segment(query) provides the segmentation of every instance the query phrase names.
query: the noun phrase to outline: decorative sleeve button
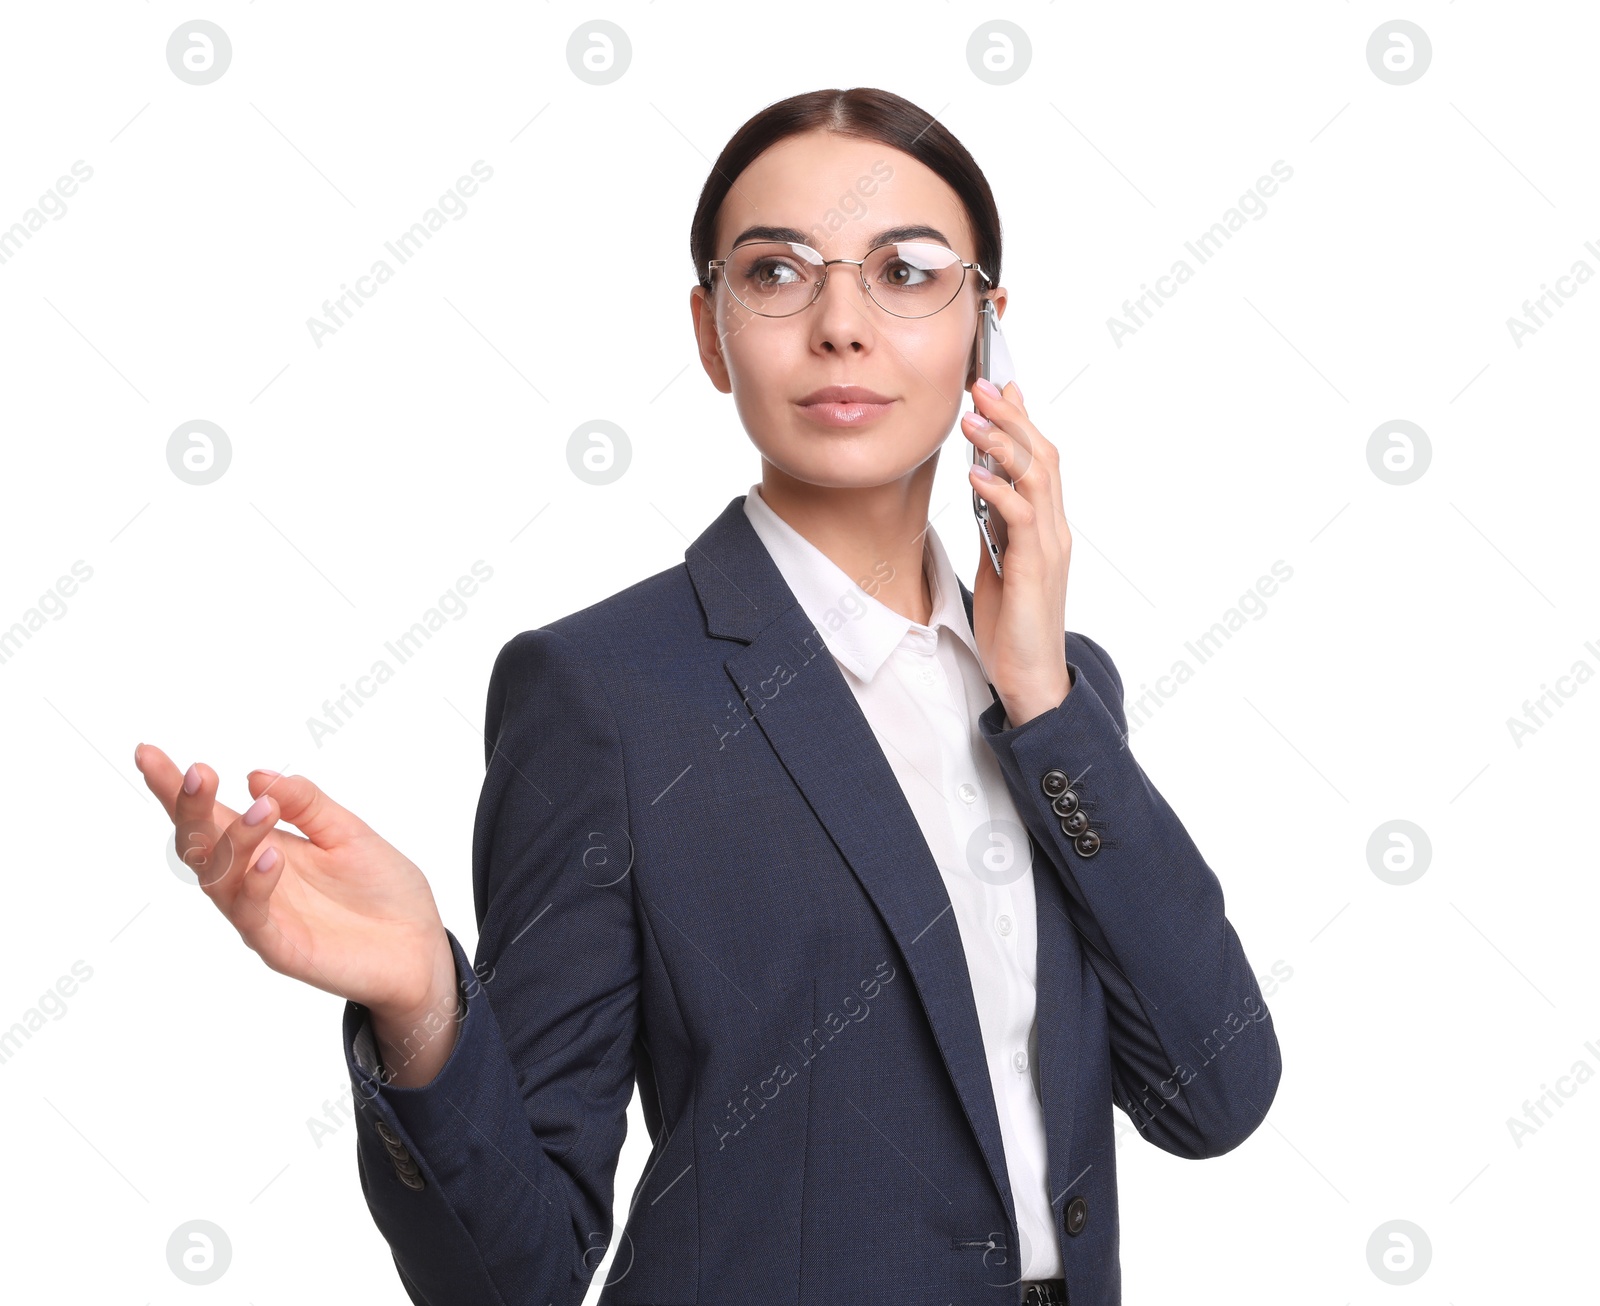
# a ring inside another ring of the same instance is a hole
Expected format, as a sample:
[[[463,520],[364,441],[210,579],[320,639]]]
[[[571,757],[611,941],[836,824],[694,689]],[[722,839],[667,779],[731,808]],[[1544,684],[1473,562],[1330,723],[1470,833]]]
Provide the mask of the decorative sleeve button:
[[[425,1182],[415,1161],[393,1130],[384,1121],[379,1120],[375,1127],[389,1154],[397,1176],[409,1188],[419,1191],[425,1186]]]
[[[1082,858],[1092,857],[1103,846],[1114,846],[1114,841],[1105,840],[1101,831],[1092,828],[1084,799],[1072,786],[1068,772],[1064,768],[1052,767],[1041,776],[1041,789],[1051,801],[1052,812],[1058,817],[1061,830],[1071,841],[1073,850]]]

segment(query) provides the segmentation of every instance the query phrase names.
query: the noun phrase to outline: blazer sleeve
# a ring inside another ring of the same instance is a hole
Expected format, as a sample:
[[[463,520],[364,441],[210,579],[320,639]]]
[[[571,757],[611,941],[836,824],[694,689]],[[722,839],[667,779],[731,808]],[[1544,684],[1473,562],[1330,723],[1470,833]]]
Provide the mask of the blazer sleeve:
[[[603,684],[564,636],[549,628],[523,632],[502,647],[491,674],[485,723],[486,775],[478,804],[472,851],[474,896],[479,936],[474,964],[450,931],[462,996],[455,1046],[434,1080],[409,1089],[386,1083],[365,1007],[347,1002],[342,1033],[356,1110],[358,1168],[363,1194],[412,1301],[430,1306],[532,1306],[580,1302],[611,1238],[613,1182],[632,1094],[640,961],[621,744]]]
[[[1088,637],[1069,632],[1066,645],[1071,687],[1061,705],[1013,727],[998,701],[981,715],[980,729],[997,758],[1020,814],[1061,879],[1085,953],[1105,996],[1115,1099],[1148,1141],[1180,1157],[1203,1158],[1228,1152],[1255,1131],[1275,1095],[1281,1072],[1280,1050],[1268,1009],[1225,907],[1221,884],[1180,821],[1129,751],[1120,675],[1106,651]]]

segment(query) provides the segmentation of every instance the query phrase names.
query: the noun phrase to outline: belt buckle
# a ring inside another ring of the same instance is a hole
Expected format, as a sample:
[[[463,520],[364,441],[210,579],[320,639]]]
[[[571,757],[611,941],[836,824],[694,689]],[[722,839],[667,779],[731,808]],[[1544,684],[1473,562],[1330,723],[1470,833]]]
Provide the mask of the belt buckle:
[[[1026,1286],[1021,1306],[1066,1306],[1066,1297],[1058,1293],[1054,1281],[1037,1281]]]

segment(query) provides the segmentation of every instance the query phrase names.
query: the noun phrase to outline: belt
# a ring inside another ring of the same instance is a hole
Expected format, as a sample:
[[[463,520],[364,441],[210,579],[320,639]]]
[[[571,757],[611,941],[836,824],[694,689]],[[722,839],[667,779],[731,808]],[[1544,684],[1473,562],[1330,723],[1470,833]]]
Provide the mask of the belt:
[[[1024,1306],[1068,1306],[1068,1300],[1064,1278],[1063,1279],[1024,1281],[1021,1286],[1023,1290],[1021,1301]]]

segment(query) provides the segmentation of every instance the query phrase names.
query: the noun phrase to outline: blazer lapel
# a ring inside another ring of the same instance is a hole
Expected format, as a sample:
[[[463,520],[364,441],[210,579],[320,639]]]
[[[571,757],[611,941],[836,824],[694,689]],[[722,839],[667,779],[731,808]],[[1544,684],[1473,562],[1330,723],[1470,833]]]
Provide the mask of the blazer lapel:
[[[950,899],[918,823],[877,740],[834,659],[743,512],[743,495],[736,497],[684,554],[712,636],[741,643],[724,662],[728,675],[757,723],[876,907],[901,950],[949,1074],[1012,1224],[1016,1219],[998,1121],[966,959]],[[963,595],[970,617],[971,595],[963,585]]]

